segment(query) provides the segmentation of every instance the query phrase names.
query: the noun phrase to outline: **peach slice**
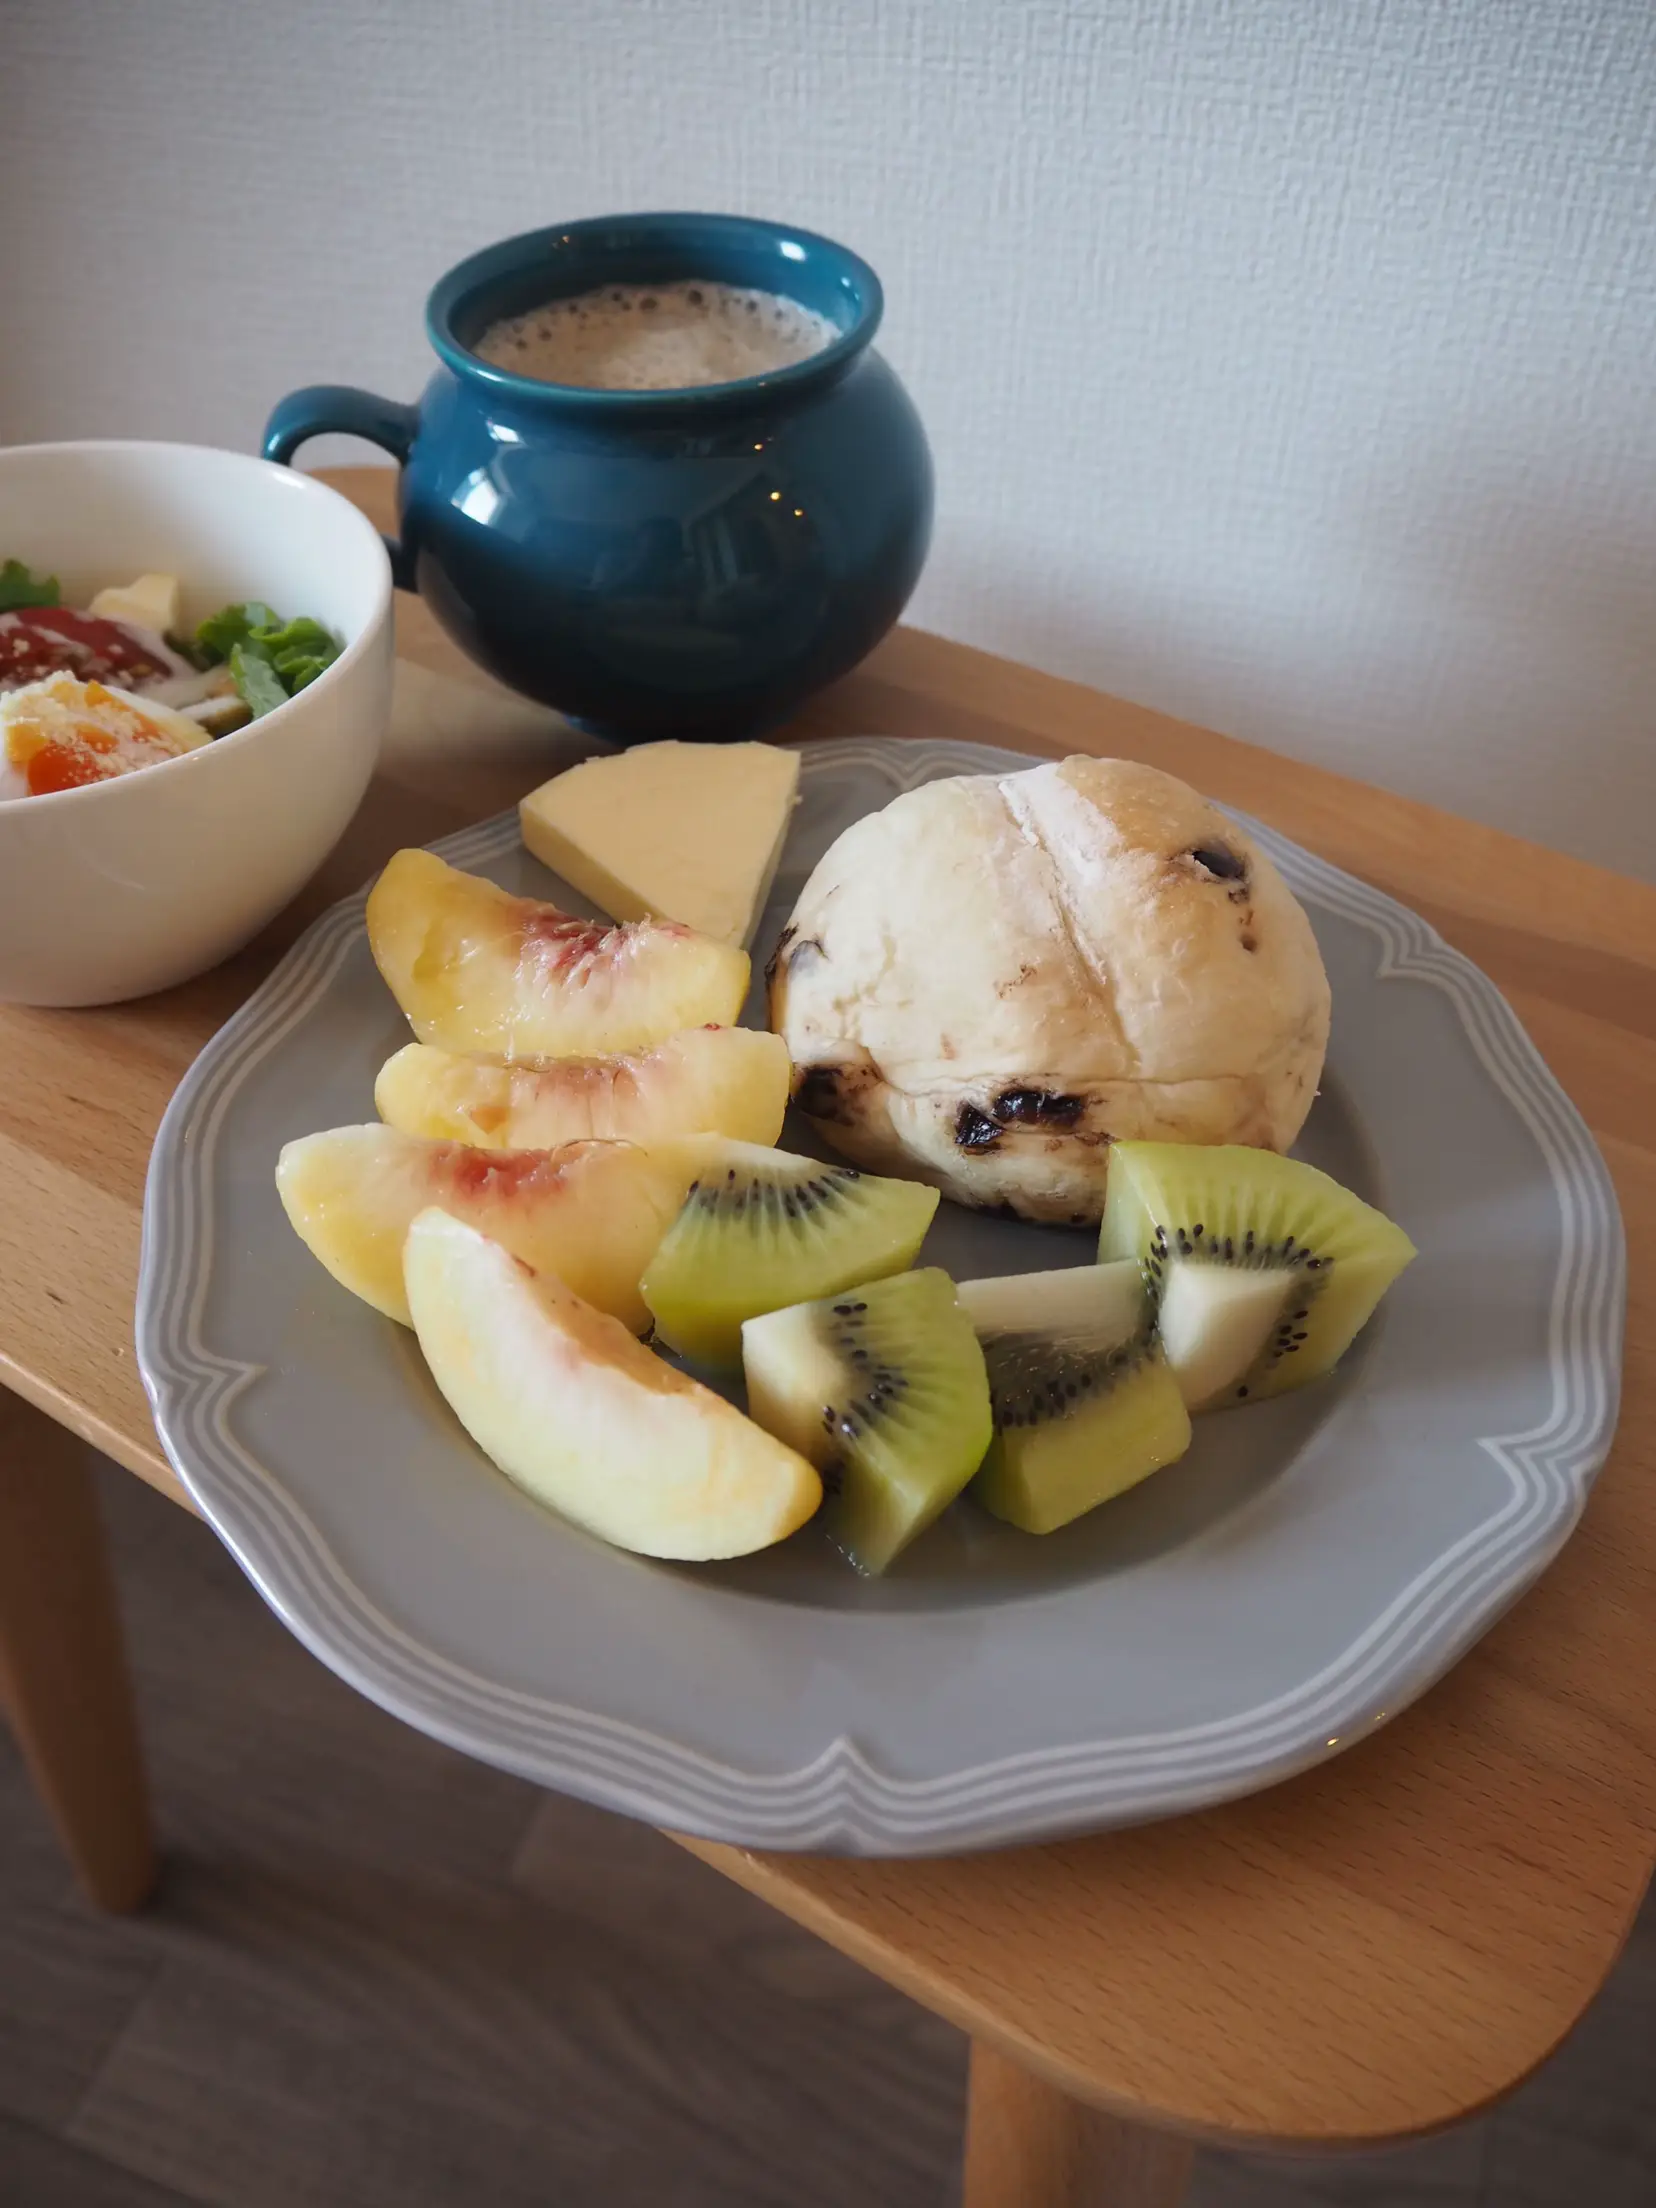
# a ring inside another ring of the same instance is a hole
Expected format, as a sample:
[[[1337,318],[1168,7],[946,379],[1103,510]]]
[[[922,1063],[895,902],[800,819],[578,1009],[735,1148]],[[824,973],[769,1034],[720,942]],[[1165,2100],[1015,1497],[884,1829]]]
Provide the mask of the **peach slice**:
[[[438,1387],[477,1446],[520,1488],[607,1541],[649,1556],[686,1561],[735,1557],[771,1545],[803,1525],[821,1503],[821,1479],[804,1458],[763,1431],[719,1396],[671,1367],[555,1279],[538,1277],[501,1245],[441,1209],[426,1209],[411,1223],[404,1252],[406,1295],[417,1337]]]
[[[640,1333],[650,1322],[639,1288],[641,1275],[680,1208],[697,1167],[694,1141],[653,1153],[627,1143],[577,1142],[556,1150],[483,1151],[460,1144],[428,1141],[377,1124],[335,1129],[291,1141],[282,1150],[275,1177],[279,1195],[295,1231],[338,1282],[390,1318],[410,1325],[401,1254],[409,1225],[418,1213],[436,1203],[491,1236],[539,1271],[554,1273],[579,1295]]]
[[[367,902],[367,926],[375,962],[420,1040],[459,1054],[513,1063],[644,1049],[683,1029],[734,1022],[747,992],[750,966],[746,954],[675,923],[650,919],[619,926],[573,917],[553,905],[512,895],[419,849],[404,849],[387,863]]]
[[[782,1128],[791,1072],[787,1049],[775,1035],[732,1026],[686,1030],[642,1054],[559,1060],[544,1068],[500,1066],[458,1056],[427,1044],[410,1043],[385,1062],[375,1084],[375,1107],[390,1126],[424,1137],[462,1141],[486,1149],[549,1147],[585,1138],[651,1143],[677,1134],[720,1134],[762,1145],[774,1144]]]

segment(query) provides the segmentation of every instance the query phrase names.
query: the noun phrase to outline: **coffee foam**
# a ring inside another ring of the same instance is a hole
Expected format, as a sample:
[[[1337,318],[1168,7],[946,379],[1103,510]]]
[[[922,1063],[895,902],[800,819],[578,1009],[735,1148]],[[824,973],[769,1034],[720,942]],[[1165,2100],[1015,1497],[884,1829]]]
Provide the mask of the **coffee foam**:
[[[606,286],[491,324],[472,349],[489,364],[532,379],[587,388],[640,391],[711,385],[774,372],[820,353],[841,334],[833,322],[794,301],[769,292],[708,281],[686,281],[656,286]]]

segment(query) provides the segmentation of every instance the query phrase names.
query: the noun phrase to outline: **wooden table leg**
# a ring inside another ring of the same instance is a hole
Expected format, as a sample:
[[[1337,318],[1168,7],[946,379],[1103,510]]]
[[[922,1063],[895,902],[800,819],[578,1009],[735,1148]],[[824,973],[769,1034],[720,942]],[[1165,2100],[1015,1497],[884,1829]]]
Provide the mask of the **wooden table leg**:
[[[1177,2208],[1185,2193],[1195,2151],[1186,2140],[1121,2121],[1074,2100],[981,2041],[972,2044],[963,2208]]]
[[[89,1897],[102,1908],[123,1912],[140,1906],[153,1888],[157,1867],[141,1757],[114,1591],[84,1447],[54,1422],[0,1387],[0,1699],[37,1788]]]

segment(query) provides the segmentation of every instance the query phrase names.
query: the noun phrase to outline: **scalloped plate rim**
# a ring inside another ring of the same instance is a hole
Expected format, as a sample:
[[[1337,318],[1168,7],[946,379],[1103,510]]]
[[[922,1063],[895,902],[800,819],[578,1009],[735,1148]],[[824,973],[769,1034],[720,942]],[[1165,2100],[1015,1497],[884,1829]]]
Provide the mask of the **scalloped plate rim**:
[[[337,1564],[321,1528],[237,1439],[224,1414],[256,1368],[215,1354],[199,1338],[217,1130],[232,1098],[326,987],[362,924],[367,886],[320,916],[197,1057],[172,1098],[154,1144],[146,1190],[136,1332],[140,1370],[165,1453],[191,1496],[276,1613],[318,1657],[383,1707],[466,1753],[645,1820],[735,1844],[881,1855],[934,1853],[1041,1839],[1147,1820],[1245,1795],[1316,1763],[1371,1719],[1377,1693],[1392,1715],[1440,1677],[1536,1578],[1568,1539],[1613,1436],[1618,1398],[1626,1251],[1612,1183],[1591,1135],[1492,982],[1407,908],[1238,812],[1304,901],[1356,921],[1377,940],[1376,975],[1442,990],[1486,1076],[1526,1122],[1550,1176],[1563,1223],[1551,1321],[1553,1412],[1540,1428],[1479,1442],[1509,1480],[1509,1501],[1416,1576],[1322,1673],[1262,1708],[1150,1736],[1087,1741],[997,1756],[939,1778],[905,1780],[881,1771],[850,1738],[839,1737],[791,1772],[744,1771],[658,1734],[492,1681],[441,1656],[376,1607]],[[805,747],[805,774],[873,768],[897,791],[944,772],[1013,771],[1040,759],[972,744],[858,736]],[[513,812],[440,838],[432,847],[457,864],[480,863],[517,843]]]

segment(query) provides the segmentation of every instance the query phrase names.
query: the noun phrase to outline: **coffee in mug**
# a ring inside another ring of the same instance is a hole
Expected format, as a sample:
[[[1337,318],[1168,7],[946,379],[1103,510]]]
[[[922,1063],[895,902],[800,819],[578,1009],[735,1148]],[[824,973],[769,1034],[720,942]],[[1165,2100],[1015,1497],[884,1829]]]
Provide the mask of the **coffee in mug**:
[[[745,217],[655,211],[558,224],[482,248],[440,279],[426,307],[438,367],[415,405],[341,385],[293,392],[273,411],[262,442],[266,459],[290,464],[308,438],[343,430],[379,445],[399,462],[399,535],[385,542],[395,582],[424,592],[433,615],[489,673],[618,742],[741,739],[770,730],[867,653],[895,622],[922,566],[932,511],[932,473],[924,433],[900,381],[872,346],[884,304],[876,273],[849,249],[797,226]],[[627,358],[640,343],[669,357]]]
[[[602,390],[645,391],[716,385],[776,372],[822,352],[841,334],[831,320],[780,294],[710,281],[681,281],[658,285],[606,285],[490,324],[472,348],[485,363],[537,381]]]

